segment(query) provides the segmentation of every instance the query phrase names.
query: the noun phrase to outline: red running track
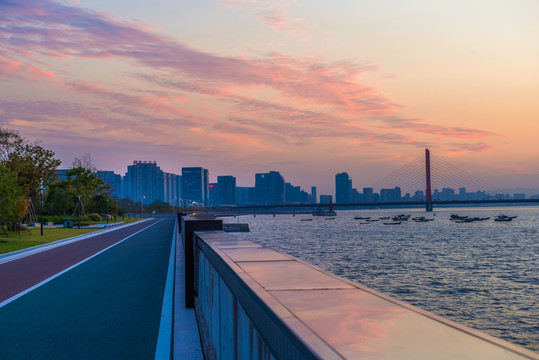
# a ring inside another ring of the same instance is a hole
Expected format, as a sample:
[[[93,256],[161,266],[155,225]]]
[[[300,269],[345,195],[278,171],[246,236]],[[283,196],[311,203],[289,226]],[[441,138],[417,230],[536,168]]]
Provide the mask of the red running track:
[[[32,255],[15,260],[0,264],[0,303],[76,264],[135,233],[157,222],[157,219],[150,220],[135,224],[102,234],[96,234],[85,239],[54,248]]]

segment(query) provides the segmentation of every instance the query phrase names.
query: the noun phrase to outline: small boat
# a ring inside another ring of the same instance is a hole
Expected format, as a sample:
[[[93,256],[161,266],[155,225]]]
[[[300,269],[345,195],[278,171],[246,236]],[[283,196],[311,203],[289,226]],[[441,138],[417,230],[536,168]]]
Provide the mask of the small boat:
[[[312,218],[303,218],[301,219],[299,220],[301,221],[312,221]]]
[[[394,221],[408,221],[408,220],[410,217],[410,215],[407,215],[401,214],[396,216],[395,216],[391,218]]]
[[[468,216],[462,216],[454,214],[451,214],[450,216],[450,220],[462,220],[468,218]]]
[[[383,216],[385,217],[380,217],[379,220],[388,220],[391,218],[388,216]]]
[[[326,217],[325,220],[335,220],[335,217]]]
[[[379,221],[379,219],[367,219],[366,222],[375,222]]]
[[[385,222],[382,224],[387,225],[397,225],[401,224],[401,221],[395,221],[393,222]]]
[[[337,216],[337,213],[333,210],[333,206],[331,202],[329,202],[327,210],[322,210],[321,208],[317,208],[319,209],[311,215],[315,216]]]
[[[501,222],[505,221],[506,222],[511,221],[518,216],[509,216],[501,214],[494,218],[494,221]]]
[[[433,221],[436,219],[432,218],[424,218],[422,219],[414,219],[415,222],[422,222],[420,223]]]
[[[423,216],[419,216],[421,217],[415,217],[411,219],[415,221],[420,221],[425,219],[425,217]]]
[[[358,216],[354,216],[354,219],[359,220],[367,220],[372,218],[370,217],[364,217]]]

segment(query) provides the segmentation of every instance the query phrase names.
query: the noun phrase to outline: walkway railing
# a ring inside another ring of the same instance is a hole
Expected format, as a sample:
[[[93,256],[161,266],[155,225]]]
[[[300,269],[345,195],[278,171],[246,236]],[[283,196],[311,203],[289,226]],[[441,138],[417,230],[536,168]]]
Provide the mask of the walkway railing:
[[[390,358],[415,359],[453,358],[458,359],[539,359],[533,352],[447,320],[425,311],[324,271],[300,260],[222,231],[195,231],[193,238],[193,299],[201,332],[206,359],[312,359]],[[189,226],[190,219],[183,217],[182,222],[184,231]],[[210,225],[219,227],[220,221]]]

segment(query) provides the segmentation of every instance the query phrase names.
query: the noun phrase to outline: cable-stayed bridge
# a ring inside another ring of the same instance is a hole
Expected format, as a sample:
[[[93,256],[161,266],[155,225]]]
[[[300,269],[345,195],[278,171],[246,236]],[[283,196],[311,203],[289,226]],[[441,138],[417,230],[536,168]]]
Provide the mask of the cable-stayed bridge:
[[[343,202],[332,204],[333,208],[340,209],[359,207],[375,207],[413,205],[423,205],[427,211],[432,211],[434,205],[469,204],[539,203],[539,199],[515,199],[510,197],[497,188],[440,158],[431,154],[429,149],[425,149],[424,155],[410,162],[376,182],[368,188],[364,188],[358,201]],[[238,213],[294,213],[309,212],[326,204],[300,204],[252,205],[221,207],[220,210],[231,211]]]
[[[380,202],[421,202],[425,203],[427,211],[432,211],[433,203],[472,203],[495,202],[505,200],[512,202],[516,199],[510,199],[500,190],[486,182],[462,170],[439,157],[431,155],[430,150],[425,148],[425,154],[400,168],[372,185],[373,192],[380,192]]]

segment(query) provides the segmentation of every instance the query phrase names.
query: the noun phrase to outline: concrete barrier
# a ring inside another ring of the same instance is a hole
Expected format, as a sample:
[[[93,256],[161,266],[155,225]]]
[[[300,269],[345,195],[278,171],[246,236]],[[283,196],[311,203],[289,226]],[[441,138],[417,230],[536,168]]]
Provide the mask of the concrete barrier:
[[[326,272],[300,260],[222,231],[194,232],[195,306],[206,359],[460,359],[539,359],[533,352],[445,319],[355,283]]]

